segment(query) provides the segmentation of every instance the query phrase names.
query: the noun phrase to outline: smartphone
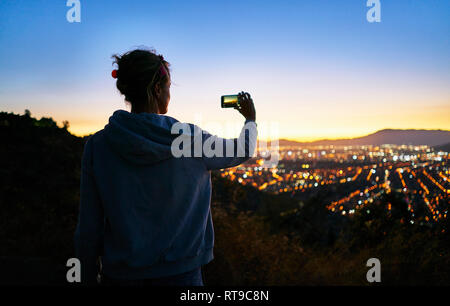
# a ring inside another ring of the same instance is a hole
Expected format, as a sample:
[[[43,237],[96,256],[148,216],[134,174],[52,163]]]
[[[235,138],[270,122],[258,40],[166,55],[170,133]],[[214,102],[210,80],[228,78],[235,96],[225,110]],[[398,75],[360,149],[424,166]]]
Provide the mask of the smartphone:
[[[225,95],[221,96],[221,107],[224,108],[238,108],[239,106],[239,102],[238,95]]]

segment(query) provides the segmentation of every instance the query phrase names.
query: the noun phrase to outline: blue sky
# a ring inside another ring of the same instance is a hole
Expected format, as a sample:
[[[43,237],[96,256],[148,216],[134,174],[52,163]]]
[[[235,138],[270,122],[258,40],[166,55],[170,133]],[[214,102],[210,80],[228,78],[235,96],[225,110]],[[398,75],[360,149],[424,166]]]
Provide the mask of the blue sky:
[[[111,56],[142,45],[153,48],[171,63],[172,77],[171,100],[168,114],[184,121],[209,124],[212,130],[220,134],[220,129],[213,126],[233,122],[242,123],[239,113],[220,109],[220,95],[237,93],[242,90],[250,92],[256,104],[258,122],[278,124],[281,137],[303,140],[364,135],[382,128],[403,128],[450,129],[450,17],[450,1],[426,0],[381,0],[381,23],[369,23],[366,19],[366,0],[326,1],[118,1],[81,0],[81,23],[70,23],[66,21],[67,1],[42,1],[0,0],[0,110],[21,113],[27,108],[37,117],[51,116],[59,122],[69,120],[72,132],[81,135],[102,129],[115,109],[128,109],[117,90],[109,72],[113,69]]]

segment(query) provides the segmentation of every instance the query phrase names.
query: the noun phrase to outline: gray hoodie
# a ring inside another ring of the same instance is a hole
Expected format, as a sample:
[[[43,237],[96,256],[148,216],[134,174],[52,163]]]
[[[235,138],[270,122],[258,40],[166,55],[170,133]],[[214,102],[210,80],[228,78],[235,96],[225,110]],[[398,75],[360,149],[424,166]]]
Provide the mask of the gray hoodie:
[[[131,279],[156,278],[184,273],[207,263],[213,259],[214,232],[210,209],[211,191],[210,170],[236,166],[249,159],[254,153],[257,135],[256,122],[247,120],[238,139],[222,139],[207,132],[192,124],[183,124],[189,131],[171,127],[182,124],[170,116],[146,113],[135,114],[122,110],[116,110],[111,117],[107,125],[88,139],[83,152],[80,194],[80,209],[75,235],[75,244],[76,256],[81,262],[83,281],[94,282],[97,274],[96,260],[101,255],[102,273],[112,278]],[[223,144],[223,156],[230,152],[225,152],[226,146],[234,145],[234,156],[223,157],[204,154],[198,157],[180,156],[174,153],[173,143],[183,137],[190,137],[191,141],[183,142],[180,148],[194,147],[194,134],[200,131],[202,145],[207,140]],[[239,147],[246,149],[244,154],[238,155]]]

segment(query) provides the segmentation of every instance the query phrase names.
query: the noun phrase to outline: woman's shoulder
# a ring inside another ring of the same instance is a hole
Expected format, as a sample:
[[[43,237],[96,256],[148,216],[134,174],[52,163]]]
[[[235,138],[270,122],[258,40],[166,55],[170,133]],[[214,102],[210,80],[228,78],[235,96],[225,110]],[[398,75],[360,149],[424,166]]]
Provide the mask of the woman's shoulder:
[[[94,144],[94,143],[98,141],[99,138],[101,138],[104,131],[104,129],[103,129],[96,131],[96,132],[89,135],[83,137],[85,146],[89,146]]]
[[[163,120],[165,120],[172,124],[177,122],[181,122],[175,118],[171,116],[165,115],[159,115],[165,119]]]

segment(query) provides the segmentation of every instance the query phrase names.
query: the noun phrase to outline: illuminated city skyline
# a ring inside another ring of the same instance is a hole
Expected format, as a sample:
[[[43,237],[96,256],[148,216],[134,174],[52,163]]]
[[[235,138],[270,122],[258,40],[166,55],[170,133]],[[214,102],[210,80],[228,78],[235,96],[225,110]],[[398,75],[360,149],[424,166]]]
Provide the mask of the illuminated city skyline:
[[[410,219],[405,221],[413,224],[419,219],[421,223],[436,222],[447,218],[450,189],[449,152],[434,149],[425,145],[385,145],[375,146],[368,145],[364,146],[324,146],[280,147],[279,162],[270,167],[264,167],[265,151],[259,151],[256,157],[245,164],[235,167],[221,170],[221,176],[244,185],[249,185],[266,192],[277,194],[286,194],[303,201],[319,193],[325,194],[332,189],[327,198],[327,209],[331,212],[343,215],[352,215],[358,210],[365,209],[366,205],[393,191],[400,193],[407,203]],[[385,208],[388,213],[391,209],[391,204],[387,203]]]

